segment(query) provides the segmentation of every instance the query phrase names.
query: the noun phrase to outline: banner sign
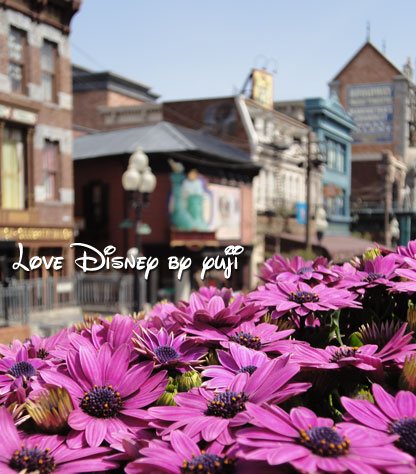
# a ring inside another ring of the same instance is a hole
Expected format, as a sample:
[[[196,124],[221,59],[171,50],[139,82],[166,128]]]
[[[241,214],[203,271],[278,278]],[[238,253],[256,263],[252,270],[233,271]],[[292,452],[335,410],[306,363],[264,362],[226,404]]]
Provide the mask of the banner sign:
[[[273,108],[273,75],[264,70],[253,69],[252,74],[252,99],[258,102],[262,105],[266,107]]]
[[[393,85],[390,83],[378,83],[376,84],[370,84],[351,86],[347,87],[347,110],[352,116],[357,128],[352,134],[355,143],[369,143],[388,142],[392,141],[393,131],[393,112],[394,100]]]

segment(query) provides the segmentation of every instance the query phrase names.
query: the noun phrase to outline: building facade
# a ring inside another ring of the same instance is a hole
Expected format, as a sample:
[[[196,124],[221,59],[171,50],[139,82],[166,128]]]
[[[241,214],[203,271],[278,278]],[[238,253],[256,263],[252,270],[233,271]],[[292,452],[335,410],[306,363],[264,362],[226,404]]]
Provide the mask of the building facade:
[[[17,1],[10,0],[0,5],[0,63],[0,253],[3,263],[16,255],[15,247],[18,242],[23,243],[23,262],[34,256],[68,256],[69,246],[73,241],[73,213],[74,197],[72,163],[72,89],[69,35],[70,20],[80,7],[80,0],[33,1],[29,0]],[[29,276],[47,276],[48,272],[41,275],[38,271],[32,271]],[[21,277],[28,278],[29,274],[20,273]],[[10,264],[1,266],[10,270]],[[70,273],[72,268],[66,267],[66,272]]]
[[[410,226],[406,224],[416,208],[415,177],[416,149],[415,145],[416,115],[416,88],[413,76],[413,69],[409,60],[401,70],[389,61],[371,42],[367,41],[329,84],[331,94],[336,93],[345,110],[351,115],[356,125],[353,135],[352,152],[351,205],[357,230],[369,231],[373,238],[383,240],[390,245],[389,222],[396,213],[401,219],[401,238],[403,243],[410,239]]]
[[[338,100],[337,96],[333,95],[330,99],[314,98],[305,100],[305,115],[306,121],[314,131],[325,158],[325,166],[323,176],[323,203],[328,222],[328,229],[324,232],[329,235],[349,235],[351,218],[350,211],[351,171],[351,144],[352,140],[351,133],[355,126],[351,116],[346,113]]]
[[[156,189],[149,197],[149,205],[143,211],[142,222],[151,233],[142,236],[142,251],[144,256],[160,259],[158,268],[151,273],[147,286],[147,301],[154,303],[161,298],[169,296],[176,299],[188,298],[191,288],[203,284],[227,285],[236,288],[248,288],[249,284],[254,225],[252,189],[252,179],[258,172],[258,167],[252,163],[248,154],[210,135],[166,122],[160,122],[154,125],[95,133],[75,138],[74,157],[76,200],[75,214],[81,222],[78,240],[102,250],[108,245],[114,245],[117,249],[117,256],[126,256],[129,249],[135,246],[134,215],[129,194],[123,190],[121,179],[127,167],[129,158],[138,145],[148,156],[151,168],[157,179]],[[203,282],[198,279],[204,258],[224,256],[224,249],[229,245],[244,245],[245,251],[239,258],[239,268],[227,279],[222,271],[211,269],[205,277]],[[179,281],[176,273],[168,268],[168,257],[191,258],[192,264]]]
[[[307,139],[310,127],[287,115],[278,112],[256,100],[240,95],[232,97],[198,99],[163,103],[163,117],[167,120],[200,130],[218,137],[250,153],[252,162],[260,167],[260,172],[253,182],[254,209],[256,213],[256,228],[252,261],[252,275],[256,275],[259,267],[267,256],[280,250],[281,235],[290,240],[292,235],[304,240],[305,226],[296,222],[296,203],[305,203],[306,177]],[[314,209],[321,194],[322,177],[319,170],[312,175],[312,201]],[[257,280],[253,279],[252,284]]]
[[[74,112],[73,116],[74,134],[78,135],[99,130],[106,130],[130,127],[146,121],[150,122],[159,105],[154,103],[160,95],[151,92],[150,87],[109,71],[96,72],[79,66],[72,65]],[[157,120],[161,120],[160,115]]]

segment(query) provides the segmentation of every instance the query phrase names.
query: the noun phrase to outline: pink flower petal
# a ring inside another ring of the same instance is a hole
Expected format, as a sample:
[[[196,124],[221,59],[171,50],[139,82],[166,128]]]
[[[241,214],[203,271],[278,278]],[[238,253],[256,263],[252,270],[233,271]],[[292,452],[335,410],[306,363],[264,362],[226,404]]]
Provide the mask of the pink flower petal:
[[[96,447],[100,446],[106,436],[107,432],[107,423],[105,419],[96,418],[94,419],[90,419],[89,423],[86,427],[85,432],[86,440],[89,446]]]

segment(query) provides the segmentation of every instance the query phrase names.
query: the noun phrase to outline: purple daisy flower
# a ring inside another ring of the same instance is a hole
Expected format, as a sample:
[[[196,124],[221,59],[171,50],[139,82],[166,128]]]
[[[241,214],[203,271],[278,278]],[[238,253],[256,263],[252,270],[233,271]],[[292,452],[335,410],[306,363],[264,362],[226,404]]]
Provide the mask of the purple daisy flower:
[[[158,440],[149,443],[149,446],[141,450],[142,457],[131,463],[126,466],[125,471],[127,474],[152,473],[186,474],[194,472],[205,474],[209,473],[213,474],[218,473],[229,474],[241,472],[236,467],[234,459],[228,457],[223,452],[223,446],[214,443],[207,447],[206,450],[201,450],[197,444],[191,438],[181,431],[176,430],[171,433],[170,442],[166,442]],[[245,461],[239,461],[244,464]]]
[[[241,323],[248,320],[256,319],[258,308],[253,304],[243,306],[245,295],[239,295],[229,304],[220,296],[215,295],[208,300],[199,293],[192,293],[188,307],[177,311],[171,314],[177,321],[185,326],[185,330],[201,330],[212,327],[217,328],[234,327]]]
[[[240,325],[228,333],[220,342],[223,347],[229,348],[231,344],[236,343],[248,348],[267,353],[277,353],[282,354],[291,351],[291,345],[298,343],[302,343],[302,341],[288,340],[287,338],[294,333],[295,329],[279,330],[278,325],[266,323],[255,324],[252,322],[245,322]]]
[[[32,358],[36,358],[49,360],[53,358],[54,350],[58,347],[62,347],[66,349],[66,350],[70,348],[70,345],[68,339],[68,331],[65,327],[55,335],[50,337],[41,337],[33,334],[27,342],[28,349],[28,353]]]
[[[383,329],[386,334],[390,332],[393,333],[392,337],[386,342],[378,343],[378,350],[374,355],[379,358],[385,366],[390,362],[401,367],[403,364],[406,358],[410,356],[416,348],[416,344],[409,344],[412,340],[414,334],[413,331],[405,334],[408,324],[409,323],[404,323],[398,328],[399,324],[398,323],[395,328],[393,321],[390,326],[386,323],[381,325],[381,331],[377,331],[374,326],[371,329],[367,324],[367,328],[363,328],[360,335],[365,334],[369,336],[373,336],[377,343],[377,337]]]
[[[174,311],[175,313],[178,309],[173,303],[169,302],[165,302],[157,304],[145,315],[144,319],[140,321],[140,326],[149,329],[154,329],[158,330],[164,327],[167,331],[175,333],[175,335],[182,332],[182,328],[180,324],[171,316]]]
[[[246,424],[251,419],[244,407],[246,402],[260,403],[267,401],[278,403],[306,390],[310,387],[310,384],[293,384],[285,385],[299,370],[299,365],[289,363],[289,356],[283,356],[259,367],[250,377],[247,373],[240,373],[232,381],[228,389],[224,391],[215,391],[198,388],[175,396],[175,401],[178,406],[152,407],[148,411],[153,419],[150,425],[162,430],[162,436],[166,436],[174,430],[183,428],[186,434],[197,441],[203,439],[208,442],[215,441],[227,446],[233,442],[230,429]],[[170,426],[166,429],[166,422],[171,422]]]
[[[378,256],[373,260],[367,260],[364,265],[364,269],[352,271],[352,265],[349,272],[344,273],[344,278],[338,283],[337,287],[342,288],[355,289],[358,293],[363,294],[365,289],[372,288],[379,285],[390,287],[390,286],[394,285],[394,279],[397,278],[396,271],[398,265],[394,254],[390,254],[386,256]]]
[[[247,296],[248,300],[253,301],[265,307],[269,307],[274,308],[272,316],[278,318],[286,314],[290,311],[299,316],[311,316],[309,323],[313,323],[313,312],[335,310],[346,307],[360,308],[361,304],[355,300],[356,296],[349,291],[330,287],[323,284],[319,284],[313,287],[303,282],[299,282],[295,283],[287,281],[274,284],[269,283],[264,286],[259,287],[258,290],[251,293]]]
[[[280,331],[277,325],[265,323],[256,324],[251,321],[242,323],[234,328],[222,328],[206,327],[198,329],[190,327],[186,331],[193,336],[192,338],[202,345],[215,346],[219,343],[224,347],[228,348],[230,343],[237,343],[251,349],[260,350],[266,352],[274,352],[281,353],[286,352],[287,347],[292,341],[283,340],[290,336],[296,330],[292,329]]]
[[[217,351],[217,356],[221,365],[211,365],[204,370],[201,375],[212,379],[204,383],[204,387],[220,390],[230,386],[234,378],[240,373],[245,372],[251,375],[260,367],[270,361],[265,353],[247,348],[232,342],[229,347],[230,353],[220,350]]]
[[[398,246],[396,249],[397,255],[400,262],[404,257],[408,257],[412,259],[416,259],[416,240],[411,240],[413,241],[409,241],[407,247],[403,246]]]
[[[81,334],[84,339],[88,339],[96,349],[99,349],[103,344],[108,343],[113,350],[124,344],[128,344],[131,349],[133,349],[133,344],[131,340],[133,331],[138,329],[140,327],[140,323],[134,320],[129,316],[124,316],[120,314],[116,314],[112,318],[110,322],[104,318],[100,318],[101,324],[93,324],[90,329],[84,329]],[[71,343],[75,336],[80,336],[77,334],[70,334]]]
[[[324,349],[319,348],[315,348],[309,345],[296,345],[291,359],[303,367],[330,370],[338,369],[348,367],[355,367],[361,370],[370,371],[379,371],[382,375],[382,364],[380,358],[374,355],[378,349],[377,345],[364,345],[360,347],[340,346],[328,346]]]
[[[314,260],[305,261],[301,256],[295,256],[291,261],[279,255],[275,255],[266,261],[261,269],[261,273],[260,278],[266,282],[274,283],[280,280],[301,281],[315,280],[320,281],[326,278],[332,279],[337,276],[328,267],[328,261],[323,257],[319,257]]]
[[[201,363],[200,359],[206,355],[207,351],[205,348],[196,345],[194,341],[187,339],[185,335],[175,337],[173,333],[168,333],[165,328],[161,328],[157,333],[151,330],[141,328],[140,333],[134,332],[135,338],[133,339],[134,349],[140,354],[155,361],[155,367],[175,368],[184,372],[194,366]]]
[[[115,440],[111,445],[112,448],[119,452],[111,456],[110,460],[129,461],[137,459],[140,455],[140,450],[143,448],[148,446],[149,442],[155,439],[154,430],[140,428],[135,429],[130,429],[130,431],[118,432],[113,433],[113,437]]]
[[[100,352],[93,352],[88,345],[79,348],[79,352],[69,351],[67,357],[69,376],[57,371],[50,370],[42,373],[42,379],[47,383],[66,388],[71,397],[75,407],[68,419],[68,425],[79,433],[71,435],[78,442],[83,442],[85,434],[85,442],[91,446],[98,446],[105,440],[110,443],[114,441],[112,432],[127,431],[129,427],[140,427],[145,413],[141,408],[146,407],[160,397],[164,391],[167,384],[166,371],[162,371],[151,377],[154,362],[146,362],[138,364],[129,369],[130,349],[127,344],[123,344],[113,354],[108,343],[101,347]]]
[[[401,277],[406,279],[408,281],[404,281],[396,282],[392,287],[392,291],[412,293],[416,292],[416,260],[412,258],[404,257],[404,263],[408,265],[409,268],[397,268],[395,271],[397,275]]]
[[[416,397],[412,392],[406,391],[399,391],[395,397],[389,394],[379,384],[373,384],[372,389],[376,405],[365,400],[357,400],[344,397],[340,398],[349,416],[358,422],[373,429],[386,433],[400,436],[394,443],[397,447],[416,458]]]
[[[412,457],[400,451],[392,444],[394,438],[383,433],[350,423],[340,423],[335,425],[332,419],[317,417],[311,410],[301,407],[292,409],[289,414],[278,407],[265,405],[261,407],[248,402],[246,408],[254,427],[241,429],[237,434],[238,443],[242,446],[238,454],[247,460],[264,460],[274,466],[289,463],[297,470],[304,473],[329,472],[342,472],[346,471],[360,474],[364,472],[373,474],[383,472],[413,472],[413,461]]]
[[[48,436],[38,435],[22,437],[13,423],[12,417],[5,408],[0,408],[0,430],[2,434],[2,441],[0,445],[0,470],[2,474],[30,473],[35,472],[41,474],[57,473],[66,474],[76,474],[82,472],[88,472],[107,471],[117,467],[117,463],[108,460],[104,457],[112,451],[108,447],[92,447],[74,450],[68,448],[65,443],[65,436]]]
[[[39,372],[48,367],[47,363],[43,360],[38,358],[30,358],[28,354],[28,349],[23,344],[14,355],[14,357],[9,356],[5,357],[0,360],[0,402],[7,404],[16,401],[20,403],[24,402],[28,394],[35,388],[40,388],[38,381]]]

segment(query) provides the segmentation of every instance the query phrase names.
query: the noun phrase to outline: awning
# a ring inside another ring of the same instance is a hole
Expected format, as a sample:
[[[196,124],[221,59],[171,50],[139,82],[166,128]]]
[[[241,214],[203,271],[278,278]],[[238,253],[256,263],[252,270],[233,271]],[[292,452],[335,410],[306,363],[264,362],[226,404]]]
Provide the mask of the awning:
[[[320,253],[319,250],[323,249],[330,259],[336,263],[340,263],[349,260],[355,256],[359,256],[365,252],[368,248],[372,248],[376,246],[374,242],[367,240],[350,236],[325,235],[320,244],[315,235],[311,236],[311,237],[311,242],[312,248]],[[305,239],[304,235],[285,233],[281,233],[280,238],[282,244],[283,240],[299,244],[299,247],[304,247]]]

